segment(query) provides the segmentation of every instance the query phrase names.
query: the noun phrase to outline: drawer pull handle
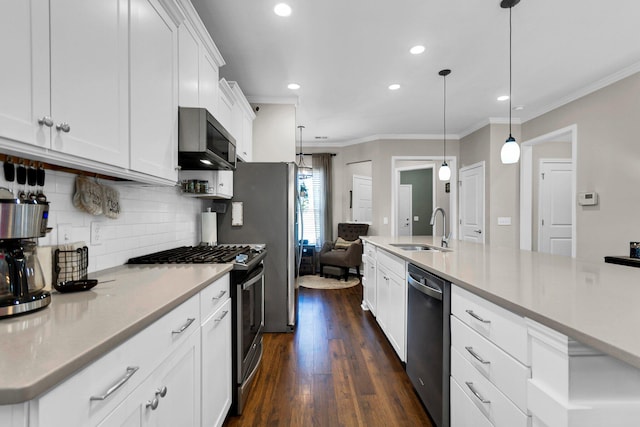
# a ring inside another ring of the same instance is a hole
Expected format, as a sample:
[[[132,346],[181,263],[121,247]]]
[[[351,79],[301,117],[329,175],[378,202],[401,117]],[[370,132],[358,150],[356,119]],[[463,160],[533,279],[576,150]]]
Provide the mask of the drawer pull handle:
[[[186,323],[177,330],[172,330],[172,334],[180,334],[184,332],[195,320],[195,318],[188,318]]]
[[[473,310],[465,310],[470,316],[483,323],[491,323],[491,321],[489,320],[484,319],[475,313],[474,312]]]
[[[101,401],[106,399],[127,382],[140,367],[127,367],[125,375],[106,391],[104,395],[98,396],[91,396],[90,398],[91,402],[96,400]]]
[[[465,383],[470,390],[482,404],[489,404],[492,402],[491,401],[484,398],[475,388],[473,384],[473,382],[465,382]]]
[[[226,291],[225,290],[221,290],[217,297],[216,296],[212,297],[212,301],[215,301],[221,299],[226,293]]]
[[[483,359],[483,358],[474,351],[473,347],[469,346],[466,346],[465,349],[477,360],[481,363],[484,364],[489,364],[492,362]]]
[[[227,310],[225,310],[219,318],[215,319],[214,318],[214,322],[219,322],[223,319],[225,318],[229,311]]]

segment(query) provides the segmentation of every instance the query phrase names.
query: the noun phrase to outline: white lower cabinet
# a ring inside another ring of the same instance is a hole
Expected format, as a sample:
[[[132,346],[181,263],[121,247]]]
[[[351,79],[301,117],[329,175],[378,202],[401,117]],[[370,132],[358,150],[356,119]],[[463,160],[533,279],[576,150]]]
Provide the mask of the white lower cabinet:
[[[129,339],[43,395],[29,402],[0,406],[0,427],[115,426],[207,426],[222,426],[231,404],[231,362],[231,303],[229,291],[229,273],[225,275]]]
[[[138,426],[200,426],[200,333],[192,332],[186,342],[163,362],[145,381],[99,424],[100,427],[123,426],[131,427]]]
[[[452,376],[450,379],[450,418],[451,426],[464,427],[494,427],[467,395]]]
[[[221,426],[231,405],[232,394],[232,380],[231,337],[231,301],[228,297],[225,303],[214,312],[202,325],[202,427]]]
[[[363,308],[370,310],[373,315],[377,315],[376,297],[377,287],[376,247],[366,242],[364,243],[363,266],[362,264],[363,272],[362,283],[364,288],[363,295]]]
[[[376,256],[376,319],[402,362],[406,361],[406,323],[407,301],[406,264],[402,259],[383,250],[378,249]]]

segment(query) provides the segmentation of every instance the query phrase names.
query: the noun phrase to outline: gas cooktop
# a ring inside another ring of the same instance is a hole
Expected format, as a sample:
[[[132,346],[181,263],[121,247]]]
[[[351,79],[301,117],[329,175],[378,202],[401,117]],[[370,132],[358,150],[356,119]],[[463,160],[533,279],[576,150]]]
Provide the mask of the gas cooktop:
[[[266,255],[265,245],[242,245],[222,244],[224,245],[206,246],[184,246],[132,258],[128,260],[127,264],[202,264],[225,263],[234,263],[234,269],[241,270],[250,269],[254,265],[260,262]]]

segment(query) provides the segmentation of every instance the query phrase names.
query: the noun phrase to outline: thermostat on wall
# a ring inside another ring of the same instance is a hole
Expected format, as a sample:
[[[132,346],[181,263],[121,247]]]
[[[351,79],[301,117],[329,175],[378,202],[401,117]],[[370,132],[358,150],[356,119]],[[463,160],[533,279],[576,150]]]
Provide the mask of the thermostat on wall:
[[[594,192],[586,192],[582,193],[578,193],[578,204],[582,206],[588,206],[597,205],[598,203],[598,193]]]

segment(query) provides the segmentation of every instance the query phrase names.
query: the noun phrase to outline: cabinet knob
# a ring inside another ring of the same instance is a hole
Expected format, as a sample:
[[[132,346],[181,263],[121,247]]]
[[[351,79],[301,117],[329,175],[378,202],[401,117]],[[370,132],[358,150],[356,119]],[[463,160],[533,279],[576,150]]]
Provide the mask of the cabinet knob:
[[[224,182],[223,184],[222,182],[218,184],[221,188],[222,187],[224,186]]]
[[[43,125],[48,127],[52,127],[54,123],[51,117],[49,116],[43,116],[43,117],[38,119],[38,121],[39,125]]]
[[[148,401],[147,402],[145,406],[147,407],[145,408],[151,408],[151,410],[156,410],[159,404],[159,401],[157,397],[154,397],[152,400]]]
[[[63,122],[56,125],[56,129],[59,131],[65,132],[66,133],[70,132],[70,126],[68,123],[64,122]]]
[[[162,398],[164,398],[166,396],[167,392],[167,388],[168,387],[164,386],[161,388],[157,389],[155,394],[157,398],[157,396],[160,396]]]

